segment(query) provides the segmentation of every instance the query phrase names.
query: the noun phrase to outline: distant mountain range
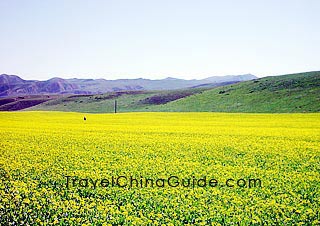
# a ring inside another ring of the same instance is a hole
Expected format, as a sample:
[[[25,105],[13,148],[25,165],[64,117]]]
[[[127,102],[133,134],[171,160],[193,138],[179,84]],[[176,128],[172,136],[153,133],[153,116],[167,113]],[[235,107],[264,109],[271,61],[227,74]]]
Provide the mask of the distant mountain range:
[[[0,77],[0,96],[15,96],[22,95],[45,94],[100,94],[109,92],[126,91],[158,90],[170,90],[187,88],[208,87],[213,87],[256,79],[257,77],[251,74],[222,76],[215,76],[204,79],[196,80],[197,79],[187,80],[168,77],[167,79],[153,80],[140,78],[136,79],[120,79],[116,80],[96,79],[79,79],[75,78],[73,79],[53,78],[45,81],[31,80],[25,80],[15,75],[2,74]]]

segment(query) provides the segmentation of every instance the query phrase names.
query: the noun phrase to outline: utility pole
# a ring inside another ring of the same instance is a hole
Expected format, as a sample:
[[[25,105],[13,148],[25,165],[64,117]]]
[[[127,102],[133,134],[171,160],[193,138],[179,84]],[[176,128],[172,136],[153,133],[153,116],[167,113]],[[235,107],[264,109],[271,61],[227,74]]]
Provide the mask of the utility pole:
[[[114,103],[114,113],[117,113],[117,100],[115,100]]]

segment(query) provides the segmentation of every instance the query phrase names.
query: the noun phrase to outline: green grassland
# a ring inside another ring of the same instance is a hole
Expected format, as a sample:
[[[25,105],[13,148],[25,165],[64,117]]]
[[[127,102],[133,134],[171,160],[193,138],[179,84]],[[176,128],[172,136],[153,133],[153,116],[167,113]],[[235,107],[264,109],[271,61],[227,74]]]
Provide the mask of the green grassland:
[[[110,93],[99,95],[80,95],[70,96],[59,98],[24,110],[38,110],[61,111],[83,112],[98,113],[105,113],[114,112],[114,104],[116,99],[118,112],[148,111],[150,111],[149,107],[155,106],[159,106],[165,103],[172,101],[173,99],[180,98],[202,92],[206,89],[202,88],[198,88],[196,89],[186,90],[164,91],[136,91],[122,92]]]
[[[147,111],[162,112],[249,112],[258,113],[262,112],[267,113],[314,112],[320,112],[320,71],[315,72],[310,72],[262,78],[230,85],[215,88],[189,89],[170,91],[158,91],[111,93],[102,95],[86,96],[74,96],[64,97],[35,106],[25,110],[42,110],[67,111],[101,113],[114,111],[114,101],[117,100],[118,106],[118,112],[131,112],[138,111],[143,112]]]

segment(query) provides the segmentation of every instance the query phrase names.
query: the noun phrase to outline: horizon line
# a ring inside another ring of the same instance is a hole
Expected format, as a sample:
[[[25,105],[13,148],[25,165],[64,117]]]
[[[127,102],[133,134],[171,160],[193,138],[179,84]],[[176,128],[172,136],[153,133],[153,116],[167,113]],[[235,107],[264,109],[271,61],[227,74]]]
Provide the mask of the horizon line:
[[[195,80],[204,80],[213,77],[219,77],[236,76],[251,75],[256,77],[257,78],[269,77],[286,75],[297,74],[320,71],[320,70],[310,70],[312,71],[307,71],[291,73],[281,74],[271,75],[261,76],[250,73],[238,74],[237,74],[215,75],[207,77],[197,78],[181,78],[180,76],[176,77],[170,76],[159,78],[138,77],[132,78],[118,78],[110,79],[103,77],[95,77],[97,78],[91,77],[81,77],[83,76],[77,77],[67,77],[67,78],[63,76],[54,76],[47,79],[28,79],[30,78],[25,79],[26,76],[17,75],[16,73],[1,73],[0,75],[18,76],[19,77],[24,80],[28,81],[29,80],[34,81],[32,80],[39,81],[45,81],[56,78],[67,80],[70,79],[79,79],[88,80],[90,79],[97,80],[101,79],[110,81],[121,80],[136,80],[140,79],[151,80],[162,80],[169,79],[186,80],[190,81]]]

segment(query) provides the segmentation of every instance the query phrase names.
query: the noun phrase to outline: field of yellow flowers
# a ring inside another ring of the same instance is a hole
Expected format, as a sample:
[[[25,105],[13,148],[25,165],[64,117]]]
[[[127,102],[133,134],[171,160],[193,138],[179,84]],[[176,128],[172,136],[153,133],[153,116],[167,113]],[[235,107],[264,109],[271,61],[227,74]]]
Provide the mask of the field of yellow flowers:
[[[1,225],[134,225],[314,225],[320,225],[320,114],[238,114],[216,113],[143,113],[93,114],[50,112],[1,112],[0,117],[0,219]]]

